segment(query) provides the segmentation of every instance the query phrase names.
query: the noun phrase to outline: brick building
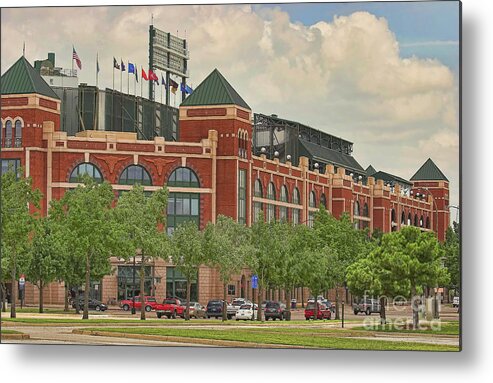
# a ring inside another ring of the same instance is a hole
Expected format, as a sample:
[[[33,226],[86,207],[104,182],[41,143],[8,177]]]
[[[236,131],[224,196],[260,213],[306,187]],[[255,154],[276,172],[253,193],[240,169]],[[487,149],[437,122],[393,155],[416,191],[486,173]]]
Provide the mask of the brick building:
[[[429,158],[409,181],[374,169],[363,170],[351,155],[305,142],[295,164],[288,153],[279,154],[264,150],[254,156],[252,140],[255,134],[251,108],[218,71],[214,70],[179,107],[179,141],[168,141],[158,135],[151,140],[138,139],[137,133],[94,130],[86,130],[71,136],[60,129],[61,100],[25,58],[21,57],[2,77],[1,112],[1,147],[2,169],[22,166],[43,194],[41,210],[46,215],[50,201],[61,197],[65,191],[77,185],[78,175],[87,173],[97,179],[111,182],[116,194],[129,189],[138,181],[149,192],[166,185],[170,191],[167,223],[170,234],[182,221],[193,220],[202,228],[220,214],[231,216],[239,222],[251,225],[262,209],[267,219],[285,219],[293,223],[310,224],[321,203],[336,217],[347,211],[357,228],[379,229],[387,233],[408,225],[418,226],[422,231],[435,231],[442,242],[449,222],[449,181]],[[132,295],[134,287],[132,280],[133,265],[117,259],[112,259],[115,272],[92,284],[91,294],[105,302],[117,301]],[[155,293],[159,300],[166,296],[184,296],[185,280],[173,265],[163,260],[148,266],[145,278],[146,293]],[[222,288],[215,270],[202,266],[192,289],[192,297],[204,304],[210,299],[222,296]],[[228,285],[228,295],[251,298],[250,273],[247,268]],[[45,303],[64,303],[64,284],[52,283],[45,291]],[[26,283],[26,303],[37,303],[37,288]],[[308,298],[307,292],[297,288],[293,295],[299,300]],[[315,163],[316,156],[328,157],[323,167]],[[268,296],[283,299],[285,294],[268,292]],[[343,164],[356,167],[350,172]],[[361,172],[356,178],[353,172]],[[136,290],[140,282],[137,277]]]

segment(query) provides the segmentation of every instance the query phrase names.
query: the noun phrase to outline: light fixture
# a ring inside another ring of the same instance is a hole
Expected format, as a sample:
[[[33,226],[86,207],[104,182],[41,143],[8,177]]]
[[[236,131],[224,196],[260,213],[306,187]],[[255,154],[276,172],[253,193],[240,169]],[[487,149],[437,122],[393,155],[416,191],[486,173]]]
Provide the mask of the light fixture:
[[[266,153],[266,148],[264,147],[261,148],[261,153],[264,154]]]
[[[354,177],[354,173],[350,173],[350,177],[353,178]]]
[[[361,181],[363,177],[360,175],[358,176],[358,180],[360,180]]]
[[[287,161],[290,161],[291,159],[291,155],[288,154],[286,157]]]
[[[278,157],[279,156],[279,152],[277,151],[275,151],[274,154],[275,157]]]
[[[319,168],[319,164],[317,162],[314,164],[314,168],[317,169]]]

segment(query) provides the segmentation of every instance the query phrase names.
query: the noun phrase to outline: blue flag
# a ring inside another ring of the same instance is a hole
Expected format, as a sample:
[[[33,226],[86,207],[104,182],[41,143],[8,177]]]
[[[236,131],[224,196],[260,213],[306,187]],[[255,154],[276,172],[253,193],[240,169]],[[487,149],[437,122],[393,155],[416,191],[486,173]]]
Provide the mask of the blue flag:
[[[125,66],[122,60],[121,61],[121,70],[122,72],[125,71]]]
[[[164,85],[165,89],[166,87],[166,83],[163,76],[162,77],[161,85]]]
[[[193,90],[192,88],[187,85],[185,87],[185,92],[188,94],[192,94]]]
[[[129,62],[128,65],[128,73],[136,73],[135,67],[134,64]]]
[[[182,92],[186,92],[186,88],[184,83],[181,83],[180,89]]]

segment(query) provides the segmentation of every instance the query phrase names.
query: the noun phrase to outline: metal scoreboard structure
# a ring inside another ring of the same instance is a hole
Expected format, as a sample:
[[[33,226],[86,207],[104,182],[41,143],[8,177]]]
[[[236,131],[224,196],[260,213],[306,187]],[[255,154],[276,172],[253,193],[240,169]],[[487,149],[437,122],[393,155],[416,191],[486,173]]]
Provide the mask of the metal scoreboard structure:
[[[153,70],[158,69],[166,72],[166,105],[169,105],[170,99],[170,75],[172,74],[181,77],[181,83],[186,85],[186,80],[189,76],[188,66],[189,54],[187,47],[187,41],[169,33],[160,30],[151,25],[149,26],[149,69]],[[149,81],[149,100],[154,101],[154,81]],[[182,90],[182,103],[185,99],[186,93]]]

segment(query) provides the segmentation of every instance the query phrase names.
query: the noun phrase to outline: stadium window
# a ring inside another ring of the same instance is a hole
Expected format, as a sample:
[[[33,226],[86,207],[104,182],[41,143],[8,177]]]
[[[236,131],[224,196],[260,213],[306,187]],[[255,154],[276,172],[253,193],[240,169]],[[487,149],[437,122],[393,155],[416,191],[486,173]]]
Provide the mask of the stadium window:
[[[5,147],[9,148],[12,147],[12,136],[13,130],[12,125],[12,121],[8,120],[5,124]]]
[[[238,222],[246,225],[246,179],[247,175],[246,174],[246,170],[242,169],[239,169],[238,176]]]
[[[268,204],[267,207],[266,221],[269,222],[274,221],[276,218],[276,206],[273,204]],[[268,186],[267,193],[267,199],[275,201],[276,200],[276,196],[275,187],[274,185],[271,181]]]
[[[18,179],[20,176],[20,172],[21,164],[20,159],[2,159],[1,162],[1,173],[2,175],[8,172],[8,171],[12,171],[16,174]]]
[[[139,184],[143,186],[152,186],[151,178],[149,174],[146,169],[139,165],[131,165],[124,169],[119,178],[119,184],[124,185],[130,185]]]
[[[261,181],[257,178],[254,184],[254,196],[259,198],[263,198],[263,189]],[[257,201],[254,201],[253,218],[253,222],[257,222],[260,213],[263,209],[262,203]]]
[[[292,211],[292,223],[295,224],[299,224],[300,220],[300,209],[297,209],[293,208]],[[292,203],[295,204],[299,205],[300,203],[300,197],[299,190],[295,187],[293,190],[293,192]]]
[[[21,147],[22,145],[22,123],[19,119],[15,121],[15,139],[14,146],[17,147]]]
[[[279,220],[282,221],[288,221],[288,207],[284,206],[280,206],[279,211]],[[287,203],[288,201],[288,192],[287,188],[284,184],[281,188],[280,201],[283,202]]]
[[[185,167],[179,167],[172,172],[168,179],[167,186],[176,187],[200,187],[200,183],[196,174],[192,169]]]
[[[96,166],[91,163],[81,163],[74,168],[71,173],[69,177],[69,182],[74,183],[81,182],[81,179],[84,174],[88,175],[98,183],[103,182],[103,177],[100,171]]]

